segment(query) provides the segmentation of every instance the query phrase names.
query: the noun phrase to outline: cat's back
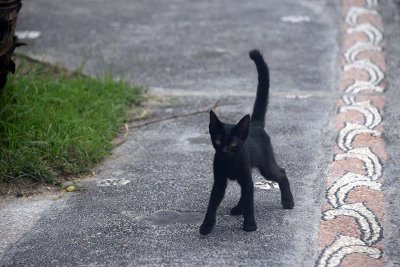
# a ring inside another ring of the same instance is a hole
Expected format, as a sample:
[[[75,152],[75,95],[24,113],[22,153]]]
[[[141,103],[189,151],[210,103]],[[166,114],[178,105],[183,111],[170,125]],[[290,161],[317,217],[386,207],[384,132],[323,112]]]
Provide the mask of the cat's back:
[[[269,138],[269,137],[264,128],[264,127],[261,126],[257,124],[250,124],[249,131],[249,138],[256,142],[262,142],[270,139]]]
[[[272,151],[272,147],[269,135],[266,132],[263,127],[258,126],[254,126],[249,128],[249,135],[246,141],[246,145],[248,150],[250,154],[251,162],[252,167],[258,167],[266,161],[268,157],[270,157],[269,152]]]

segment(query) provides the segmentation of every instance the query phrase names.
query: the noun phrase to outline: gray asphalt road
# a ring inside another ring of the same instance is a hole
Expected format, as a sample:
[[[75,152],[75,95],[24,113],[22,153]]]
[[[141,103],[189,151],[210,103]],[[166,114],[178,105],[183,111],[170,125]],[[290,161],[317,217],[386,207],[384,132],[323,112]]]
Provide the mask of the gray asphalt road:
[[[309,0],[291,1],[256,0],[252,1],[127,1],[84,1],[38,0],[23,3],[18,29],[40,31],[40,38],[28,41],[31,45],[23,50],[27,54],[72,68],[84,65],[85,73],[94,74],[109,71],[134,83],[148,85],[152,93],[161,95],[168,100],[154,109],[155,114],[160,117],[194,111],[211,106],[219,99],[221,105],[216,111],[227,120],[236,121],[251,110],[257,84],[255,67],[248,57],[248,50],[256,47],[262,50],[271,70],[271,96],[266,129],[271,136],[278,161],[285,169],[292,185],[296,206],[294,210],[283,210],[280,204],[279,189],[257,190],[255,197],[256,216],[259,228],[257,232],[247,233],[241,230],[241,219],[229,216],[229,210],[238,201],[239,187],[232,182],[218,213],[218,225],[208,237],[201,237],[198,231],[207,203],[212,183],[212,162],[213,150],[207,134],[208,117],[206,113],[162,122],[131,130],[127,142],[115,150],[113,156],[104,163],[96,177],[83,183],[87,191],[54,203],[28,232],[4,253],[0,265],[36,266],[57,265],[217,265],[312,266],[317,258],[316,239],[320,218],[320,204],[323,197],[323,185],[331,155],[334,136],[333,118],[337,99],[339,32],[337,22],[341,15],[339,4],[334,1]],[[123,179],[131,182],[118,186],[98,186],[103,179]],[[398,142],[398,135],[388,130],[389,139]],[[399,114],[393,103],[388,103],[388,111]],[[398,213],[393,212],[393,225],[398,221]],[[387,206],[389,213],[397,207],[393,204]],[[397,243],[395,237],[392,242],[393,251]],[[385,7],[386,12],[397,12],[393,9]],[[398,121],[398,114],[388,118]],[[389,22],[396,27],[393,15]],[[255,181],[262,180],[255,172]],[[391,168],[392,173],[398,172],[395,166]],[[389,250],[394,258],[398,257],[396,253]],[[393,198],[398,191],[392,190]],[[388,151],[395,154],[395,148]],[[388,52],[399,50],[395,47]]]

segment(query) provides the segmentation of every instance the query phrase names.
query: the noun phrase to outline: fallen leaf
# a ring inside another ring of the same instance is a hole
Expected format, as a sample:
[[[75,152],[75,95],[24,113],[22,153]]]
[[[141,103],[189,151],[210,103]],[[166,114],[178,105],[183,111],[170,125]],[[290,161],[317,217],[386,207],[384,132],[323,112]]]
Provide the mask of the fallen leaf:
[[[65,188],[67,189],[64,189],[68,192],[72,192],[77,190],[77,187],[75,185],[71,185]]]

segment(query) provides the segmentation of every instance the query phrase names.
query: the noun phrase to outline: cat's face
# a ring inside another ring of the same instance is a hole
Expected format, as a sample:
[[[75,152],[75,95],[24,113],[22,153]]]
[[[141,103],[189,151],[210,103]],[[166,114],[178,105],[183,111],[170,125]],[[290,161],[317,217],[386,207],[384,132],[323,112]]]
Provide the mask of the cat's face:
[[[244,143],[248,135],[250,119],[249,115],[244,116],[236,125],[228,124],[221,122],[213,111],[210,111],[210,119],[209,130],[211,137],[212,143],[216,151],[225,157],[230,158],[234,157],[240,150]]]

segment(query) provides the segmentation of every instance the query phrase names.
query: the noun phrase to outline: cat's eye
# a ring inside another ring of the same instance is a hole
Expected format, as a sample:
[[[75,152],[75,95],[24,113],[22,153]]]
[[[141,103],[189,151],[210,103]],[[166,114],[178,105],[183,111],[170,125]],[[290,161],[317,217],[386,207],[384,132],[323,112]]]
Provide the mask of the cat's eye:
[[[239,143],[235,140],[234,140],[230,143],[230,147],[236,147],[238,144]]]
[[[221,145],[221,139],[217,138],[218,139],[214,139],[216,140],[214,141],[216,145]]]

